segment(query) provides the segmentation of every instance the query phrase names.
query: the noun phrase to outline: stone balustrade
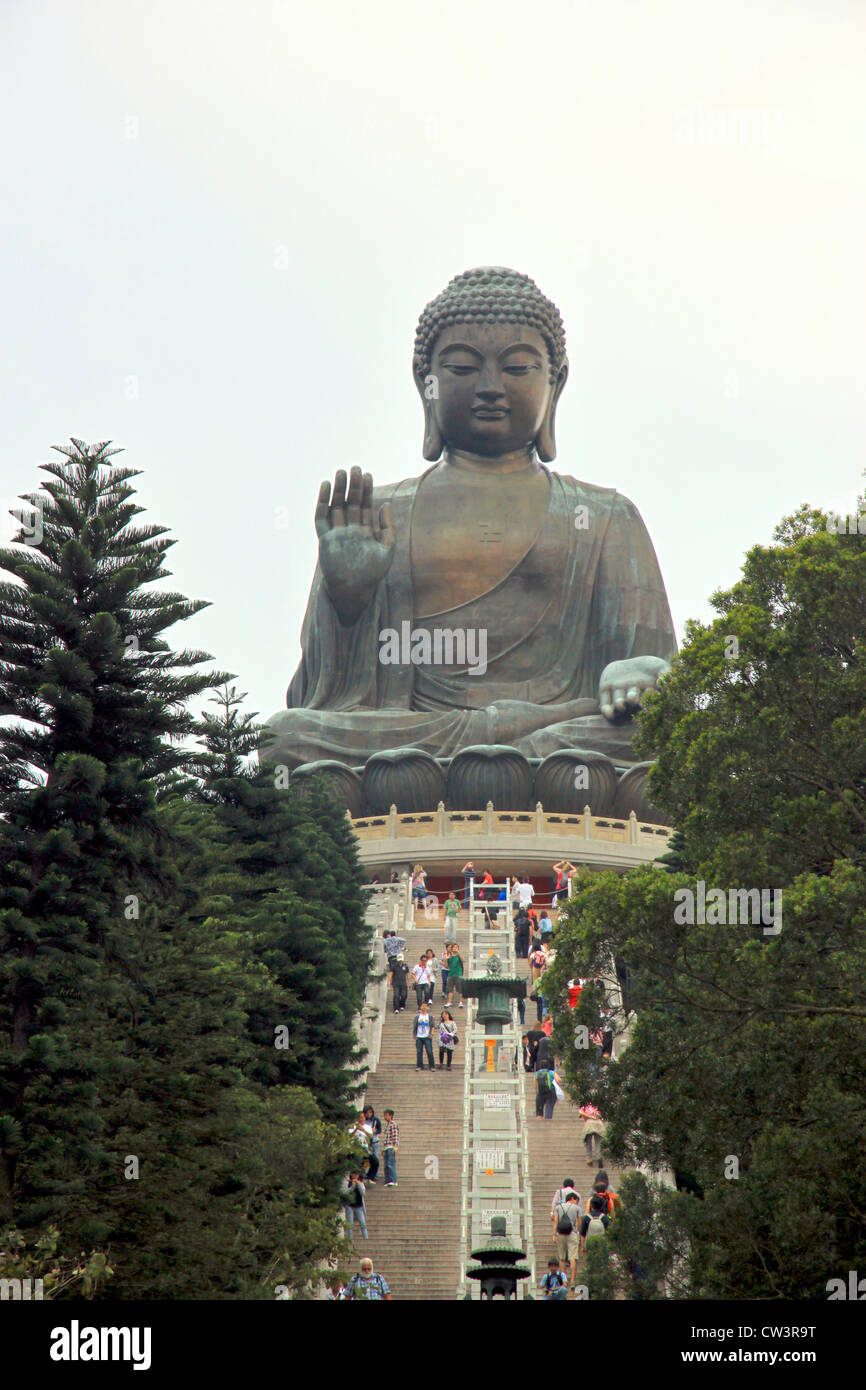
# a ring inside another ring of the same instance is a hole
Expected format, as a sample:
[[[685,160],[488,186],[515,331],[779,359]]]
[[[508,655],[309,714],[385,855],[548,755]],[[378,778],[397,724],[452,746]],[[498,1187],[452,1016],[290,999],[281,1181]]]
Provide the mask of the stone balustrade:
[[[545,812],[540,802],[533,811],[496,811],[491,802],[481,811],[447,811],[441,801],[436,811],[399,814],[393,804],[388,815],[351,818],[362,866],[373,868],[411,859],[423,862],[428,871],[457,872],[466,859],[508,869],[518,859],[527,873],[542,865],[547,872],[551,863],[566,855],[573,863],[620,870],[651,862],[665,852],[671,832],[667,826],[638,821],[634,812],[624,819],[593,815],[588,806],[580,816]]]

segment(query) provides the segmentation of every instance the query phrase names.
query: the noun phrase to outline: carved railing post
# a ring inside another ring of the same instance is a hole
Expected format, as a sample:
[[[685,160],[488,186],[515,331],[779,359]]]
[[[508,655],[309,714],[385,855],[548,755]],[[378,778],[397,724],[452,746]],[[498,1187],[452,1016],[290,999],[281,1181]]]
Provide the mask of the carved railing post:
[[[583,817],[584,818],[583,831],[584,839],[588,840],[592,838],[592,815],[590,806],[588,804],[584,806]]]
[[[489,836],[494,833],[494,807],[492,801],[488,801],[486,807],[486,834]]]
[[[437,806],[437,836],[442,837],[447,833],[447,821],[444,802],[440,800]]]
[[[638,824],[636,814],[633,809],[629,815],[629,843],[635,846],[638,842]]]

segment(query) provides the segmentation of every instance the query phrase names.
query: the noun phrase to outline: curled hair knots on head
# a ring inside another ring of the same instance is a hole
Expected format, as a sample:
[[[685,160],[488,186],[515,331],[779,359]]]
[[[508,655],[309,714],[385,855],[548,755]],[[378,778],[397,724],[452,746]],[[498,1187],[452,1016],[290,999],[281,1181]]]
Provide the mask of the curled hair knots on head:
[[[520,324],[538,329],[548,349],[551,384],[555,381],[565,357],[565,334],[562,319],[556,306],[544,296],[530,277],[503,267],[482,267],[464,272],[452,279],[442,292],[427,305],[420,316],[415,338],[414,359],[416,370],[425,376],[429,373],[433,348],[437,337],[445,327],[466,323],[498,324],[503,323]]]

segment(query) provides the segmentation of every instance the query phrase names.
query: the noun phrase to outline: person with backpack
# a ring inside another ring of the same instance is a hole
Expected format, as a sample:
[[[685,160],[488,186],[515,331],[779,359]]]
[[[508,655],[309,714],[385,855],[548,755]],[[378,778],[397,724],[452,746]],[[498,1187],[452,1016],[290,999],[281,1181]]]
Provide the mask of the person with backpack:
[[[563,1301],[567,1300],[568,1278],[561,1272],[559,1260],[552,1258],[548,1262],[548,1273],[540,1280],[539,1289],[543,1291],[543,1301]]]
[[[556,1086],[561,1084],[560,1077],[553,1069],[543,1068],[536,1070],[536,1117],[552,1120],[557,1098]]]
[[[433,1019],[429,1011],[429,1006],[425,999],[421,1004],[413,1025],[413,1035],[416,1045],[416,1070],[424,1071],[423,1058],[426,1053],[428,1059],[430,1072],[434,1071],[434,1062],[432,1042]]]
[[[514,921],[516,958],[528,958],[531,922],[528,913],[521,907]]]
[[[343,1297],[347,1301],[365,1300],[370,1301],[390,1301],[392,1297],[388,1284],[380,1274],[374,1272],[372,1259],[366,1258],[361,1261],[360,1272],[352,1277],[346,1286]]]
[[[340,1197],[345,1214],[350,1235],[353,1235],[354,1226],[356,1222],[360,1227],[363,1238],[368,1239],[366,1216],[365,1191],[365,1185],[358,1170],[353,1170],[345,1181]]]
[[[535,1058],[535,1063],[536,1071],[541,1070],[548,1069],[553,1066],[553,1055],[549,1037],[542,1029],[541,1036],[536,1047]]]
[[[405,1009],[408,995],[408,984],[409,968],[405,962],[404,957],[401,952],[394,960],[392,968],[393,976],[393,1010],[395,1014]]]
[[[589,1210],[584,1216],[580,1224],[579,1247],[579,1254],[585,1253],[587,1240],[594,1237],[605,1235],[610,1222],[610,1217],[604,1213],[601,1199],[595,1194],[590,1200]]]
[[[578,1252],[580,1217],[580,1198],[573,1189],[566,1191],[564,1199],[556,1203],[553,1210],[553,1230],[559,1263],[570,1268],[571,1283],[575,1283]]]
[[[579,1204],[581,1200],[580,1195],[576,1190],[574,1180],[570,1178],[564,1178],[561,1185],[557,1190],[552,1198],[550,1215],[553,1217],[555,1208],[557,1204],[566,1200],[571,1192],[574,1192],[577,1197]]]
[[[536,985],[547,965],[547,958],[542,948],[540,940],[537,948],[531,951],[529,957],[530,975],[532,984]]]
[[[383,946],[389,973],[386,983],[386,988],[392,984],[392,977],[394,962],[398,955],[403,952],[406,943],[405,938],[398,936],[396,932],[392,930],[384,932]]]
[[[447,1058],[447,1069],[450,1073],[454,1049],[459,1040],[458,1036],[457,1027],[449,1010],[444,1009],[440,1015],[440,1019],[438,1027],[439,1033],[439,1069],[442,1069]]]
[[[616,1193],[608,1189],[608,1181],[606,1172],[602,1179],[600,1175],[604,1170],[599,1170],[594,1185],[594,1191],[602,1200],[604,1212],[613,1219],[617,1213],[622,1204],[621,1200]]]
[[[542,980],[543,972],[547,967],[548,963],[547,956],[542,948],[531,954],[529,958],[532,987],[529,993],[529,999],[535,1002],[536,1006],[537,1022],[541,1023],[545,1010],[545,1003]]]
[[[528,1031],[526,1036],[529,1046],[529,1064],[526,1070],[534,1072],[536,1069],[538,1061],[538,1051],[541,1041],[545,1036],[541,1030],[540,1025],[538,1025]]]
[[[391,987],[392,981],[392,956],[389,948],[392,934],[390,931],[386,930],[383,935],[383,950],[385,955],[387,971],[388,971],[386,982],[386,990]],[[397,933],[392,933],[395,937]]]

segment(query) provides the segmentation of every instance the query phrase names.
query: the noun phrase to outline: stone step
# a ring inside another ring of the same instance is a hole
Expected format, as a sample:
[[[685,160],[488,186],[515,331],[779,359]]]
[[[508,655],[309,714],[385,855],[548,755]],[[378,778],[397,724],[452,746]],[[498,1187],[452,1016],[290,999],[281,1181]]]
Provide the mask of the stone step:
[[[463,1158],[463,1037],[455,1050],[451,1071],[416,1072],[412,1027],[417,1010],[414,991],[410,988],[405,1012],[394,1015],[389,998],[384,1015],[380,1054],[376,1072],[369,1076],[366,1098],[381,1119],[386,1106],[393,1109],[401,1133],[397,1162],[398,1188],[384,1188],[384,1162],[380,1162],[379,1181],[367,1189],[368,1241],[355,1228],[353,1243],[358,1256],[369,1256],[390,1285],[394,1299],[452,1301],[456,1297],[460,1257],[460,1188]],[[417,912],[418,928],[406,930],[405,958],[410,964],[430,947],[438,957],[445,934]],[[439,977],[432,1008],[435,1021],[443,1006]],[[468,939],[468,922],[456,934],[464,953]],[[467,1011],[452,1009],[459,1026]],[[438,1042],[433,1031],[434,1060],[438,1061]]]
[[[411,987],[405,1011],[394,1015],[389,999],[384,1013],[380,1055],[376,1072],[369,1076],[366,1098],[381,1119],[384,1107],[394,1108],[401,1134],[397,1188],[384,1188],[384,1165],[380,1162],[379,1181],[367,1188],[368,1241],[354,1228],[353,1243],[357,1255],[368,1255],[390,1284],[395,1299],[453,1301],[457,1292],[461,1251],[460,1189],[463,1158],[463,1128],[465,1009],[452,1008],[461,1038],[453,1057],[452,1074],[438,1070],[422,1075],[415,1070],[415,1047],[412,1030],[417,1007]],[[527,1119],[532,1192],[534,1252],[539,1279],[554,1249],[550,1215],[551,1197],[565,1175],[574,1179],[585,1210],[595,1169],[587,1166],[577,1106],[559,1101],[552,1121],[535,1119],[535,1077],[524,1077],[524,1103]],[[429,946],[438,958],[445,937],[440,920],[425,920],[423,911],[416,911],[414,928],[406,928],[405,958],[411,965]],[[468,953],[468,913],[460,911],[456,935],[466,962]],[[436,1021],[444,1004],[438,976],[431,1013]],[[525,1027],[535,1021],[535,1006],[527,1001]],[[528,962],[517,961],[518,974],[528,976]],[[619,1175],[609,1166],[611,1184],[616,1187]],[[438,1046],[434,1030],[434,1059],[438,1060]]]

